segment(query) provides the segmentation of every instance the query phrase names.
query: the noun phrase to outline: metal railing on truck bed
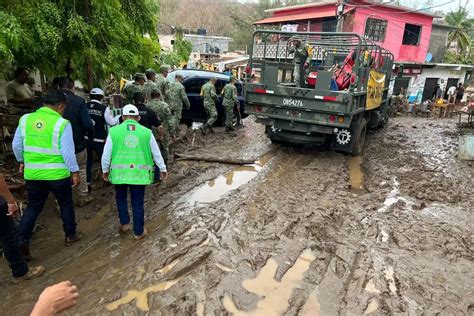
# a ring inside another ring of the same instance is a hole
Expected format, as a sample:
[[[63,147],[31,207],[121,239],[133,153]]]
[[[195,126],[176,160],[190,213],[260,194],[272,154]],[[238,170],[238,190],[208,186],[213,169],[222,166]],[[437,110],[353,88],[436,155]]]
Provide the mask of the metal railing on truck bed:
[[[260,73],[260,82],[264,83],[273,82],[276,78],[276,83],[287,85],[293,83],[293,62],[294,54],[290,49],[290,43],[294,40],[300,40],[311,47],[309,72],[318,71],[318,77],[320,72],[334,72],[349,59],[352,65],[351,74],[354,78],[347,90],[352,92],[359,91],[365,91],[370,70],[374,70],[384,73],[390,73],[393,63],[393,55],[372,41],[354,33],[322,32],[309,32],[303,33],[261,30],[254,33],[253,38],[252,52],[249,63],[251,70],[255,73]],[[273,66],[278,65],[277,78],[273,72],[268,73],[264,70],[269,65]],[[329,90],[329,86],[315,84],[317,90]],[[387,87],[391,76],[386,76],[386,82],[385,87]]]

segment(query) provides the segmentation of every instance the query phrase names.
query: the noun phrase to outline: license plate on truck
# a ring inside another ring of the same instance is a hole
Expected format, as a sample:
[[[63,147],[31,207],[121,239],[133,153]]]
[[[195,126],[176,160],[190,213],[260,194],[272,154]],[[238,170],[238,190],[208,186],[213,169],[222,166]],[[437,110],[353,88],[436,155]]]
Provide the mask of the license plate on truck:
[[[284,98],[283,101],[282,100],[284,106],[302,107],[304,107],[304,105],[303,101],[298,99]]]

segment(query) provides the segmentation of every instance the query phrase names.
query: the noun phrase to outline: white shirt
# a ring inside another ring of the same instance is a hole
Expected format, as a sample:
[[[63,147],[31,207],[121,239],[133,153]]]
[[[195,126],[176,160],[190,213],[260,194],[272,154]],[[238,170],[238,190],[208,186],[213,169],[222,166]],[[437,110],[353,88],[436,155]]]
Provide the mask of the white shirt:
[[[109,107],[107,106],[104,113],[104,117],[106,124],[112,127],[113,126],[117,125],[119,122],[119,117],[113,117]],[[93,99],[90,101],[92,102],[101,104],[101,101],[100,101]]]
[[[451,86],[448,90],[448,95],[454,95],[456,91],[456,87],[455,86]]]
[[[104,173],[110,171],[111,158],[113,145],[110,135],[108,135],[106,140],[102,157],[101,161],[102,169]],[[152,135],[150,138],[150,145],[153,158],[154,161],[159,168],[161,172],[166,172],[167,170],[159,148],[155,138]]]

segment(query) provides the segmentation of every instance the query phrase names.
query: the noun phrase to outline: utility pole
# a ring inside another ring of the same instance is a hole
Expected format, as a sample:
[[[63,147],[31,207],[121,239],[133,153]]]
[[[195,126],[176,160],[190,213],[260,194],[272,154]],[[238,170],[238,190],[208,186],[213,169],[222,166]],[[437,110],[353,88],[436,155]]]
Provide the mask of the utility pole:
[[[337,7],[336,11],[337,17],[337,22],[336,31],[338,32],[342,32],[343,28],[343,16],[345,4],[346,4],[348,0],[340,0]]]

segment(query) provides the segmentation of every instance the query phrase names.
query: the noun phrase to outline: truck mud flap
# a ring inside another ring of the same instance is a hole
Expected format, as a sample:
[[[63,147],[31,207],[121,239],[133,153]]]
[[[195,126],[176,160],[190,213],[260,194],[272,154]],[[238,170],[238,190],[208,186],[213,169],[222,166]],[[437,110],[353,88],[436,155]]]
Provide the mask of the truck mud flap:
[[[367,124],[366,119],[362,117],[353,123],[350,129],[339,129],[331,139],[331,148],[334,150],[349,153],[353,155],[357,155],[361,154],[364,146],[367,128]]]

